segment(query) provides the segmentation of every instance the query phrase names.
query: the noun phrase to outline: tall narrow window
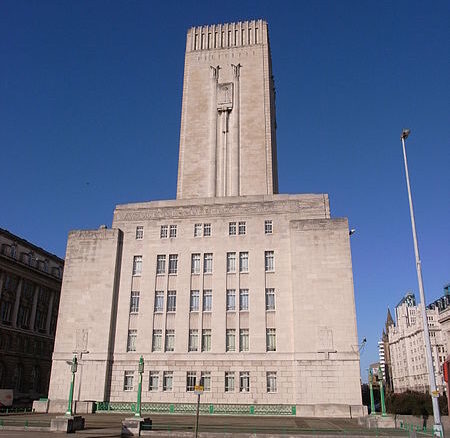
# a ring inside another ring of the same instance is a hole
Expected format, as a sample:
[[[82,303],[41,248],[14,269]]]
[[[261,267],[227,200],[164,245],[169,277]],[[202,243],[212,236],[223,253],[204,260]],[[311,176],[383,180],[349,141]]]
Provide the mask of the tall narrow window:
[[[203,329],[202,332],[202,351],[210,351],[211,349],[211,329]]]
[[[167,296],[167,312],[175,312],[176,310],[176,291],[170,290],[172,291],[168,291]]]
[[[163,391],[172,391],[173,387],[173,371],[164,371],[163,374]]]
[[[137,226],[136,229],[136,235],[135,233],[136,240],[142,240],[144,236],[144,227],[142,226]]]
[[[273,224],[272,220],[265,220],[264,229],[265,230],[265,234],[272,234],[273,232]]]
[[[154,310],[154,312],[163,312],[164,308],[164,291],[155,291]]]
[[[236,330],[234,329],[227,329],[226,332],[226,350],[227,352],[231,352],[235,351],[235,336]]]
[[[242,311],[247,311],[249,308],[249,293],[248,289],[240,289],[239,294],[239,310]]]
[[[188,350],[191,351],[198,351],[198,330],[194,329],[190,330],[189,331],[189,337]]]
[[[203,390],[206,391],[210,391],[211,389],[211,373],[209,372],[201,372],[201,377],[200,384],[203,386]]]
[[[244,221],[240,221],[238,224],[238,229],[239,235],[245,235],[246,233],[246,222]]]
[[[236,306],[235,301],[235,289],[228,289],[226,293],[226,310],[229,311],[234,311]]]
[[[177,274],[178,264],[178,255],[176,254],[170,254],[169,257],[169,274]]]
[[[168,226],[166,225],[161,225],[160,230],[160,238],[167,238],[168,236]]]
[[[201,223],[197,223],[195,224],[194,225],[194,237],[201,237],[202,233],[202,225]]]
[[[186,374],[186,391],[191,392],[193,392],[196,384],[196,372],[194,371],[188,371]]]
[[[127,350],[128,352],[132,352],[136,351],[136,344],[137,334],[137,330],[129,330],[128,333],[127,346]]]
[[[266,350],[269,351],[276,351],[276,329],[274,328],[268,328],[266,331]]]
[[[229,235],[236,235],[237,233],[237,231],[236,222],[229,222]]]
[[[170,238],[173,238],[177,237],[177,225],[170,225],[169,234]]]
[[[267,388],[267,392],[271,393],[276,392],[277,392],[277,373],[272,371],[266,373]]]
[[[242,272],[248,272],[249,269],[248,252],[240,252],[239,255],[239,271]]]
[[[211,253],[205,253],[204,256],[204,272],[205,274],[212,273],[213,267],[213,254]]]
[[[239,388],[240,392],[249,392],[250,388],[250,374],[248,371],[244,371],[239,373],[240,381],[240,386]]]
[[[138,256],[134,256],[133,261],[133,272],[132,270],[133,276],[137,276],[141,275],[142,271],[142,256],[140,255],[136,255]]]
[[[197,290],[191,290],[190,293],[190,310],[191,312],[198,311],[199,309],[199,291]]]
[[[139,308],[140,292],[138,291],[131,291],[130,304],[130,313],[137,313],[139,312]]]
[[[227,268],[227,273],[231,273],[236,272],[236,253],[234,252],[228,252],[227,255],[227,263],[226,270]]]
[[[235,373],[233,372],[225,372],[225,392],[234,392],[235,388]]]
[[[161,351],[162,349],[162,330],[160,329],[155,329],[154,331],[153,329],[152,342],[152,351]]]
[[[201,262],[200,254],[199,253],[195,253],[191,255],[191,273],[194,274],[200,274]]]
[[[164,274],[166,270],[166,255],[157,255],[157,274]]]
[[[240,337],[239,342],[239,349],[241,352],[248,351],[249,351],[249,329],[240,329],[240,334],[239,332]]]
[[[268,272],[274,271],[274,251],[265,251],[265,271]]]
[[[126,391],[131,391],[133,390],[134,372],[135,371],[124,371],[124,383],[123,390]]]
[[[159,381],[159,372],[157,371],[150,371],[149,374],[149,391],[155,392],[153,391],[158,391]]]
[[[171,329],[167,330],[166,329],[165,346],[165,351],[168,352],[174,351],[175,343],[175,330]]]
[[[273,288],[266,288],[265,292],[265,296],[266,310],[275,310],[275,289]]]
[[[212,290],[204,290],[203,293],[203,311],[212,311]]]
[[[209,223],[205,223],[203,226],[203,236],[207,237],[211,236],[211,224]]]

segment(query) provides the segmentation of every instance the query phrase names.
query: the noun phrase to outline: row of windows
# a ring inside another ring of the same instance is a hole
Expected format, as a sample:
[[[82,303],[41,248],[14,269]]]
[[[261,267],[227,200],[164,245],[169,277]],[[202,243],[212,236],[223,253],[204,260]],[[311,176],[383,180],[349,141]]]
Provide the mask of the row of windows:
[[[224,373],[224,392],[235,392],[237,387],[240,392],[250,392],[250,371],[241,371],[238,373],[239,385],[235,385],[236,376],[235,372],[230,371]],[[162,387],[160,388],[160,371],[149,371],[149,380],[148,391],[155,392],[161,389],[165,392],[171,392],[173,389],[174,375],[174,371],[162,371]],[[266,391],[269,393],[277,392],[277,371],[268,371],[266,374]],[[188,371],[186,374],[186,392],[193,392],[197,381],[197,373],[194,371]],[[133,391],[134,387],[134,371],[124,371],[124,383],[123,387],[124,391]],[[201,372],[200,383],[206,392],[211,391],[211,372],[207,371]]]
[[[249,252],[227,252],[226,263],[226,273],[235,273],[237,270],[237,257],[239,257],[239,272],[244,273],[249,272]],[[201,274],[202,258],[200,253],[193,253],[191,256],[191,274]],[[211,274],[213,271],[213,253],[203,253],[203,274]],[[274,251],[265,251],[265,272],[272,272],[275,270]],[[178,254],[169,254],[168,259],[168,273],[173,275],[178,273]],[[143,259],[143,255],[136,255],[133,259],[133,267],[132,272],[133,276],[138,276],[142,274]],[[162,275],[166,273],[166,255],[157,255],[156,271],[157,275]]]
[[[212,311],[213,294],[211,289],[204,289],[202,295],[202,311],[207,312]],[[238,307],[239,311],[249,311],[249,289],[239,289],[239,298]],[[200,310],[200,290],[190,290],[189,308],[190,312],[195,312]],[[236,296],[236,289],[226,289],[226,311],[235,311],[237,307]],[[275,310],[275,288],[266,288],[265,293],[265,307],[267,311]],[[154,313],[164,312],[164,307],[165,291],[155,291],[154,308]],[[130,298],[130,313],[137,314],[139,311],[140,295],[140,291],[132,291]],[[176,290],[169,290],[167,294],[166,312],[176,312]]]
[[[206,352],[211,351],[211,344],[212,334],[211,329],[205,329],[201,330],[201,340],[199,330],[195,329],[189,330],[188,345],[188,352],[195,352],[199,351]],[[163,333],[162,329],[154,329],[152,337],[152,351],[163,351]],[[232,352],[236,351],[236,329],[226,329],[226,352]],[[266,351],[276,351],[276,328],[268,328],[266,331]],[[174,351],[175,345],[175,330],[169,328],[165,333],[164,351],[169,352]],[[239,329],[239,351],[244,352],[249,351],[249,329]],[[131,328],[128,332],[127,347],[128,352],[136,352],[137,330]]]
[[[211,223],[195,223],[193,233],[194,237],[210,237],[212,234],[212,228]],[[228,229],[228,233],[230,236],[235,235],[246,235],[247,230],[245,221],[239,221],[237,222],[229,222]],[[164,239],[167,238],[177,238],[177,225],[172,224],[170,225],[160,225],[160,238]],[[265,234],[273,234],[273,220],[265,220],[264,225],[264,230]],[[144,237],[144,226],[136,226],[136,240],[142,240]]]

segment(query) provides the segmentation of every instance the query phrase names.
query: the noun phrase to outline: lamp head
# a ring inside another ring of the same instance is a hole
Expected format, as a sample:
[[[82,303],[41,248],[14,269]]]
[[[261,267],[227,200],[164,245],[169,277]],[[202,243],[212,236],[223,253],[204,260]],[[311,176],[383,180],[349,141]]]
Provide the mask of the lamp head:
[[[411,131],[411,130],[406,128],[402,130],[401,140],[402,139],[406,139],[409,135]]]

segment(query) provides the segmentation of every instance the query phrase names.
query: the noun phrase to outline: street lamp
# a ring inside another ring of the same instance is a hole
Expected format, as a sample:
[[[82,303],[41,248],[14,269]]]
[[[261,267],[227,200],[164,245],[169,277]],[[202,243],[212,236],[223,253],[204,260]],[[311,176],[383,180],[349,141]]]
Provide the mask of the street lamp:
[[[405,141],[411,133],[410,129],[403,129],[401,137],[403,152],[405,171],[409,202],[411,222],[414,246],[418,282],[420,298],[424,332],[426,356],[427,360],[429,379],[430,388],[432,399],[432,403],[434,419],[434,423],[433,432],[435,436],[443,436],[443,430],[441,422],[438,401],[438,397],[439,393],[436,389],[436,385],[430,340],[428,324],[426,312],[426,304],[423,286],[421,268],[421,263],[419,253],[415,222],[413,204],[409,176],[405,143]]]

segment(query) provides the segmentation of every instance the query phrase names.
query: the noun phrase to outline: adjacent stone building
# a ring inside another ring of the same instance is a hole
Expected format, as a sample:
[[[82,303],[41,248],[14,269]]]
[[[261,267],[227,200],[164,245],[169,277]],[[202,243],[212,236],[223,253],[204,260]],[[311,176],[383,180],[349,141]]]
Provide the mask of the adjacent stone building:
[[[305,416],[357,416],[363,414],[360,385],[359,356],[348,223],[346,218],[332,218],[327,194],[282,195],[278,193],[275,129],[275,97],[267,23],[261,20],[191,28],[187,35],[181,123],[177,199],[116,206],[111,229],[72,231],[69,236],[50,387],[50,406],[64,406],[70,375],[67,362],[75,351],[80,360],[74,400],[105,402],[110,410],[136,401],[139,356],[146,360],[143,381],[144,410],[174,408],[195,402],[194,385],[202,382],[205,391],[201,402],[238,413],[251,412],[284,412]]]
[[[0,229],[0,389],[14,389],[14,404],[28,404],[32,400],[48,394],[48,389],[52,355],[58,310],[64,261],[58,257],[3,229]]]

